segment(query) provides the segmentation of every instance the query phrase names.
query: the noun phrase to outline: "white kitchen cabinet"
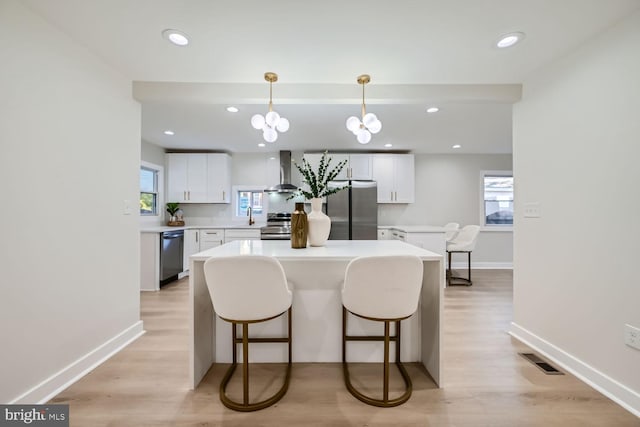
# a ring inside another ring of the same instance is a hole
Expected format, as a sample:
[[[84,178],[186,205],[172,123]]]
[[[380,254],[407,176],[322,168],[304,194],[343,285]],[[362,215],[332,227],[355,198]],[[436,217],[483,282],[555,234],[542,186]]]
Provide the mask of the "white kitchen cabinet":
[[[230,203],[230,156],[223,153],[168,153],[167,158],[167,201],[185,203]]]
[[[391,230],[387,228],[378,228],[377,233],[377,240],[391,240]]]
[[[140,291],[155,291],[159,290],[160,274],[160,243],[161,233],[157,232],[142,232],[140,235]]]
[[[207,157],[207,203],[230,203],[231,199],[231,159],[229,155],[222,153],[211,153],[206,155]]]
[[[188,229],[184,231],[184,240],[183,267],[184,271],[188,271],[190,266],[189,263],[189,257],[194,254],[200,252],[200,230],[194,229]]]
[[[373,180],[373,175],[372,154],[348,154],[328,153],[327,156],[331,158],[330,170],[343,161],[348,161],[345,166],[335,179],[338,180]],[[303,154],[303,156],[312,167],[314,171],[317,171],[320,161],[322,157],[322,153]]]
[[[357,180],[373,180],[373,154],[350,154],[348,162],[348,179]]]
[[[415,173],[414,156],[411,154],[375,154],[373,157],[373,179],[377,181],[378,197],[377,199],[378,203],[413,203],[415,200]]]
[[[260,228],[250,229],[235,228],[233,229],[225,229],[224,234],[224,242],[226,243],[237,240],[260,240]]]
[[[406,236],[406,232],[394,229],[390,229],[390,239],[395,240],[405,241],[407,240]]]
[[[439,232],[407,232],[405,236],[405,241],[408,243],[436,253],[443,256],[446,256],[446,241],[444,231]]]
[[[207,196],[207,160],[206,155],[200,154],[172,153],[167,155],[167,201],[173,202],[190,203],[202,203],[206,202]]]
[[[203,251],[208,249],[222,245],[224,242],[224,229],[200,229],[200,240],[199,251]]]

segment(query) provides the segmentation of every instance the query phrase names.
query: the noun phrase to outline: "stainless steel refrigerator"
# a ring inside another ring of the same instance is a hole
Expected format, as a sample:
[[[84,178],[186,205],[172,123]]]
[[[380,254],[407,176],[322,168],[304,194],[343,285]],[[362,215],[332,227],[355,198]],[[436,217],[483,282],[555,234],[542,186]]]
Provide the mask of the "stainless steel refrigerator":
[[[377,183],[373,181],[353,181],[337,181],[329,183],[329,187],[342,187],[350,183],[350,188],[338,192],[327,197],[326,208],[326,213],[331,219],[331,228],[329,240],[377,240]]]

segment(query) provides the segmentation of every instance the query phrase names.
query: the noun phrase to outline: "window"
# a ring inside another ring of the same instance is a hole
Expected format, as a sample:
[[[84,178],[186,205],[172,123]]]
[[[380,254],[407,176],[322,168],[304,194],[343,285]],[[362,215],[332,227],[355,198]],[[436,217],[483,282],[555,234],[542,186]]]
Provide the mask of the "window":
[[[268,196],[263,192],[264,187],[256,185],[240,185],[232,187],[233,220],[243,221],[248,220],[248,208],[251,207],[251,214],[254,220],[266,220],[266,214],[268,210]]]
[[[263,204],[264,192],[261,190],[257,191],[239,190],[237,196],[237,209],[236,216],[246,216],[248,215],[247,211],[248,207],[252,207],[252,215],[263,215]]]
[[[140,216],[158,216],[158,170],[145,166],[141,166],[140,171]]]
[[[513,227],[514,195],[513,176],[511,171],[482,171],[482,199],[481,214],[482,218],[481,223],[487,227],[494,227],[498,228],[505,227],[509,228]]]

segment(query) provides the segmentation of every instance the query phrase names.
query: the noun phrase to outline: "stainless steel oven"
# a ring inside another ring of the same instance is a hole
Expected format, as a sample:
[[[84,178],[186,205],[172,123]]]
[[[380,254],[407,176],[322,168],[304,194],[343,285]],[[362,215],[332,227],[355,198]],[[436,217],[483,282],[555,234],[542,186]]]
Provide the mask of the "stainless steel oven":
[[[261,227],[261,240],[291,240],[291,213],[285,212],[279,212],[277,213],[268,213],[266,226]]]
[[[184,233],[183,229],[182,230],[168,231],[162,233],[160,253],[160,287],[170,282],[178,279],[178,275],[183,272]]]

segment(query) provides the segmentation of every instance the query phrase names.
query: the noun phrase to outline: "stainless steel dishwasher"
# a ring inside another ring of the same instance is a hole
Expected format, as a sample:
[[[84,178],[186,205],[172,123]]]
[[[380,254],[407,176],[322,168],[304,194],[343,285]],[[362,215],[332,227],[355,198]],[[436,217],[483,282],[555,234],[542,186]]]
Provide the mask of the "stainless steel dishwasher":
[[[178,275],[183,272],[184,230],[177,230],[175,231],[162,232],[160,256],[160,286],[161,286],[178,279]]]

